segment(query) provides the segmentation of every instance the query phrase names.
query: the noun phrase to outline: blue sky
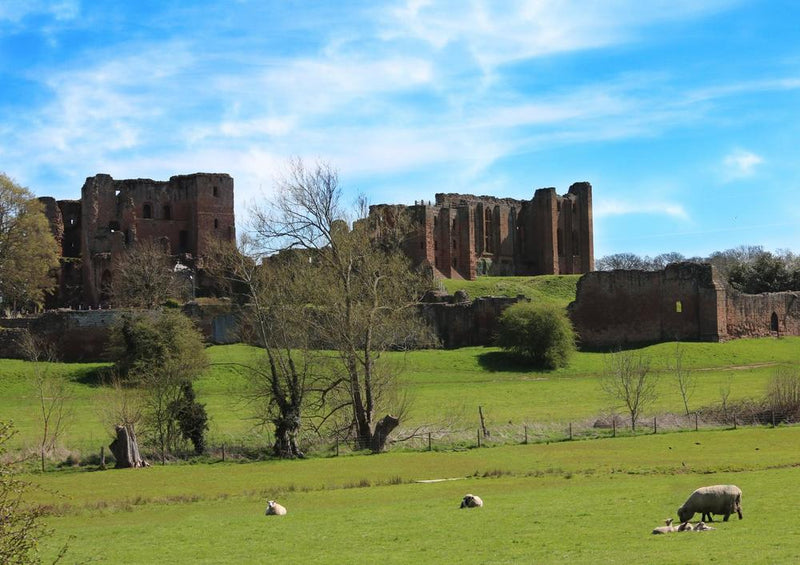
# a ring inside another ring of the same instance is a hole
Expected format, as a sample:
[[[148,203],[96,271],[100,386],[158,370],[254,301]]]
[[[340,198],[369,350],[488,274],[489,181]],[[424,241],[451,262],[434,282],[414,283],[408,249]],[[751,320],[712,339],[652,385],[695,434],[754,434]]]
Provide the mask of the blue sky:
[[[594,188],[595,256],[624,252],[653,255],[669,251],[698,256],[744,244],[800,251],[800,42],[796,30],[800,9],[797,1],[697,0],[428,0],[305,2],[292,0],[206,1],[2,0],[0,10],[0,169],[38,195],[78,199],[84,179],[102,171],[116,178],[168,179],[173,174],[226,171],[236,179],[237,220],[244,221],[251,202],[270,194],[290,157],[328,161],[338,168],[348,197],[363,191],[373,203],[431,200],[437,191],[531,198],[536,188],[554,186],[562,194],[575,181],[590,181]]]

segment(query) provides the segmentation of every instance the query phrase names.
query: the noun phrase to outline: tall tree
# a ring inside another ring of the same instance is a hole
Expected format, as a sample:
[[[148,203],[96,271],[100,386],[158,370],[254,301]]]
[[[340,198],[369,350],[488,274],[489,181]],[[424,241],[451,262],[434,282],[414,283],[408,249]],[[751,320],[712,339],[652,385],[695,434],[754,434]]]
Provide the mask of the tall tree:
[[[308,168],[298,159],[290,164],[288,175],[279,183],[277,197],[265,207],[254,210],[254,229],[265,250],[304,249],[314,273],[314,312],[311,322],[316,338],[321,344],[336,351],[340,372],[339,383],[349,402],[341,405],[351,410],[350,429],[357,448],[382,451],[390,434],[400,423],[399,414],[379,413],[390,410],[385,392],[393,389],[394,378],[380,362],[381,353],[390,348],[403,348],[429,339],[429,334],[415,306],[430,282],[424,275],[412,269],[408,260],[394,240],[376,238],[377,226],[372,223],[373,218],[363,216],[351,224],[353,214],[342,206],[338,172],[325,162]]]
[[[43,304],[45,294],[55,288],[54,270],[59,266],[59,249],[50,229],[48,221],[44,214],[42,205],[29,190],[18,185],[4,174],[0,172],[0,305],[14,311],[28,307],[39,307]]]
[[[284,252],[267,259],[261,258],[248,236],[244,234],[239,248],[225,242],[214,243],[209,258],[208,270],[218,279],[223,279],[243,302],[240,325],[247,333],[243,338],[259,346],[264,351],[250,361],[237,366],[250,383],[244,396],[254,410],[254,419],[261,426],[270,425],[274,427],[273,455],[284,458],[304,457],[298,441],[306,410],[312,396],[316,404],[315,416],[324,418],[319,403],[329,393],[331,377],[322,368],[325,359],[312,349],[311,316],[314,310],[310,305],[314,299],[316,280],[306,257],[292,252]]]

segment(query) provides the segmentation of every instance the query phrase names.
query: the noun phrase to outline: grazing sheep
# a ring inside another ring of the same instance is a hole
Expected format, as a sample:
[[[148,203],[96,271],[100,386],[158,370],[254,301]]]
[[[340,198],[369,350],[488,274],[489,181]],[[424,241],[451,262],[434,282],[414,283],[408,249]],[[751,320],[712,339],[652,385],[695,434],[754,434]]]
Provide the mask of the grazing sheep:
[[[472,494],[468,494],[463,497],[460,508],[470,508],[481,507],[483,506],[483,502],[481,498]]]
[[[714,485],[700,488],[694,491],[682,506],[677,511],[679,519],[683,522],[687,522],[697,513],[701,513],[701,520],[713,521],[712,514],[724,514],[724,521],[728,521],[730,514],[736,512],[742,520],[741,501],[743,491],[734,485]]]
[[[287,511],[285,507],[281,505],[274,501],[268,501],[268,506],[265,515],[276,515],[281,516],[287,514]]]
[[[672,526],[673,519],[669,518],[665,520],[665,526],[656,527],[652,532],[652,534],[663,534],[670,533],[676,531],[676,527]]]

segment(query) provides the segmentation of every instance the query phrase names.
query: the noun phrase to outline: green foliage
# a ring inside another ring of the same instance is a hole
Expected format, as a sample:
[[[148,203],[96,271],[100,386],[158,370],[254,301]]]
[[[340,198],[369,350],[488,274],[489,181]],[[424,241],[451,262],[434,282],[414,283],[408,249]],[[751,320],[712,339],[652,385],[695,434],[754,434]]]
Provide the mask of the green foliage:
[[[18,185],[4,174],[0,172],[0,305],[13,311],[31,307],[40,307],[44,301],[45,294],[56,286],[52,271],[58,266],[59,248],[50,230],[49,223],[43,212],[43,206],[29,190]]]
[[[792,270],[783,258],[766,251],[762,251],[751,261],[738,263],[730,269],[728,280],[732,287],[744,293],[755,294],[767,292],[776,292],[792,290],[800,290],[800,269]]]
[[[178,424],[182,437],[191,442],[197,455],[205,453],[205,433],[208,429],[208,416],[204,405],[196,402],[196,396],[191,382],[186,381],[181,384],[181,396],[170,404],[169,409]]]
[[[28,507],[23,501],[23,496],[28,489],[28,485],[19,479],[9,464],[4,463],[3,456],[6,450],[6,443],[14,434],[11,424],[0,421],[0,563],[7,564],[31,564],[40,562],[37,552],[40,538],[46,533],[40,519],[42,512],[38,509]]]
[[[570,322],[563,310],[551,306],[541,305],[531,302],[519,302],[505,309],[500,318],[496,342],[498,346],[513,353],[529,362],[536,367],[547,369],[554,369],[567,366],[570,357],[575,351],[575,335]]]
[[[204,370],[207,364],[207,360],[201,335],[191,320],[180,312],[172,309],[166,309],[159,312],[131,312],[123,314],[117,324],[112,328],[109,346],[110,357],[114,360],[116,370],[122,377],[134,380],[155,370],[169,372],[172,379],[177,381],[192,380]]]

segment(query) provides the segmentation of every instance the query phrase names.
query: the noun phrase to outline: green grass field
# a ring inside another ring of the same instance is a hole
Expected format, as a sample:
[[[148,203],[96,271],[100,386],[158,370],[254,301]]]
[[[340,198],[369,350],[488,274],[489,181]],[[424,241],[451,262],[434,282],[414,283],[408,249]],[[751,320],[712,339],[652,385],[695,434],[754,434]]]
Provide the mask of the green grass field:
[[[519,437],[525,425],[552,425],[557,427],[585,422],[614,409],[614,405],[601,391],[599,381],[605,353],[577,353],[569,367],[555,371],[533,371],[511,365],[504,361],[496,348],[473,347],[454,350],[433,350],[389,354],[385,357],[397,368],[411,400],[409,412],[400,432],[422,426],[451,428],[454,435],[470,435],[479,425],[477,408],[481,405],[489,429],[513,429]],[[761,397],[771,376],[779,366],[800,366],[800,338],[738,340],[724,343],[685,343],[686,362],[695,372],[697,385],[689,407],[696,408],[720,403],[720,389],[730,387],[730,400]],[[196,383],[199,401],[205,403],[211,418],[208,444],[266,441],[262,433],[254,431],[250,416],[252,412],[242,399],[243,378],[234,371],[229,363],[248,359],[257,352],[253,348],[241,345],[209,347],[212,366]],[[111,430],[101,417],[107,391],[89,377],[98,364],[56,364],[49,369],[69,380],[72,414],[63,443],[66,448],[83,454],[96,452],[110,441]],[[12,419],[19,432],[10,446],[18,450],[35,445],[39,428],[36,396],[32,365],[14,360],[0,360],[0,413],[4,419]],[[659,399],[650,411],[655,414],[683,412],[681,398],[670,374],[665,372],[659,376]],[[663,369],[675,345],[666,343],[643,348],[641,353],[650,357],[654,368]]]
[[[44,542],[43,555],[50,558],[69,539],[68,562],[135,563],[257,563],[276,560],[292,563],[619,563],[794,563],[800,561],[800,520],[794,510],[800,503],[800,491],[792,486],[800,479],[800,428],[779,427],[684,433],[480,449],[443,453],[391,453],[382,455],[241,464],[181,465],[122,471],[45,473],[27,477],[40,487],[31,496],[50,509],[48,524],[56,533]],[[671,515],[695,487],[717,483],[736,483],[743,491],[744,521],[714,522],[715,531],[652,536],[649,532]],[[265,500],[277,499],[289,509],[287,517],[264,517]],[[484,498],[484,509],[459,510],[459,500],[468,491]],[[416,480],[455,479],[427,484]]]

